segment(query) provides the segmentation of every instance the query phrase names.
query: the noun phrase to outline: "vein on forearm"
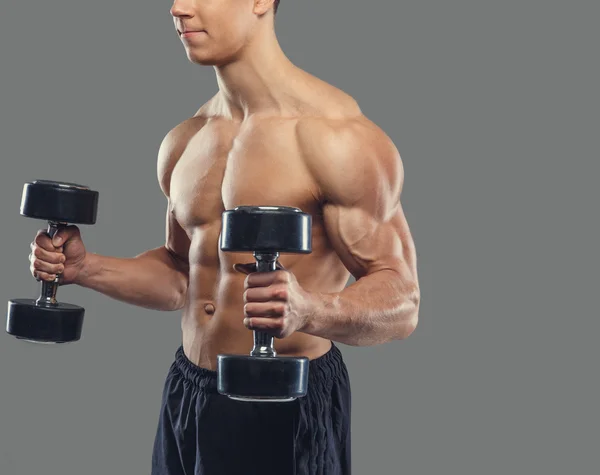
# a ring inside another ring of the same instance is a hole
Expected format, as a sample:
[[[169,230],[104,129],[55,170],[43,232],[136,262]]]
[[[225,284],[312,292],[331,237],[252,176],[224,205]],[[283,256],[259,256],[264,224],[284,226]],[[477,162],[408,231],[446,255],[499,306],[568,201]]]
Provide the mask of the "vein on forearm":
[[[350,345],[359,346],[375,345],[407,337],[413,330],[416,324],[418,304],[417,290],[413,286],[405,283],[397,272],[390,270],[383,270],[364,276],[340,292],[319,294],[320,303],[314,315],[310,319],[304,332]]]

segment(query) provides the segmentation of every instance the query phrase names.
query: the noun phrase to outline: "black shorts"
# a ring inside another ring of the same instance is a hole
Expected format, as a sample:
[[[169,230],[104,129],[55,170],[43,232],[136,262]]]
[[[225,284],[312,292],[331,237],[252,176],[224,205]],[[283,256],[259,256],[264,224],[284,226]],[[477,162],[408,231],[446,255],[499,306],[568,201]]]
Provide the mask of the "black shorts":
[[[326,354],[309,362],[308,394],[291,402],[266,403],[237,401],[219,394],[216,389],[217,373],[197,366],[186,357],[181,346],[177,351],[174,362],[169,370],[164,387],[159,421],[153,450],[151,475],[351,475],[350,428],[351,397],[348,373],[339,348],[334,345]]]

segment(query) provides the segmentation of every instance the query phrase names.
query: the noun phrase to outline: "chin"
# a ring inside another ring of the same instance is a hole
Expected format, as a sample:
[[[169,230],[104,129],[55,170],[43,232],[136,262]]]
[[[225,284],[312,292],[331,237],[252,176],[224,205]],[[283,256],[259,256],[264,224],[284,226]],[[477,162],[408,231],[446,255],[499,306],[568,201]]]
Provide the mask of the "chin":
[[[205,50],[203,51],[192,48],[188,48],[186,51],[189,61],[195,64],[206,66],[222,66],[235,61],[237,50],[232,52],[229,51],[225,52],[221,51],[220,54],[211,53]]]
[[[215,66],[219,63],[218,62],[217,60],[211,57],[202,56],[200,55],[194,54],[190,52],[190,53],[187,54],[189,61],[195,64],[201,65],[204,66]]]

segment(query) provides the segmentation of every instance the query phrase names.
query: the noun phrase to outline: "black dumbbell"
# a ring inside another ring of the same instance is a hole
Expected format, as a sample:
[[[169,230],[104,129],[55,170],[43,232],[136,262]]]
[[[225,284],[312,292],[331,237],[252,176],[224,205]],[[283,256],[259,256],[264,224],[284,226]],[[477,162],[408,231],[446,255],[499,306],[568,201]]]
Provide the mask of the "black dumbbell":
[[[273,336],[261,331],[254,331],[254,347],[249,355],[217,355],[217,388],[219,393],[236,400],[268,402],[287,402],[306,395],[308,381],[309,361],[307,357],[278,357],[273,346]],[[278,257],[282,253],[296,253],[307,254],[311,252],[312,243],[311,234],[312,217],[297,208],[268,206],[259,207],[241,206],[223,213],[220,240],[221,251],[232,252],[252,252],[256,260],[257,272],[268,272],[275,271]]]
[[[56,301],[59,276],[53,282],[43,281],[39,299],[12,299],[8,303],[6,332],[18,338],[37,343],[62,343],[80,340],[83,322],[84,308],[68,303],[60,303]],[[70,224],[95,224],[97,215],[98,193],[83,185],[45,180],[37,180],[24,184],[20,209],[20,214],[25,217],[48,220],[48,234],[52,239],[58,230]]]

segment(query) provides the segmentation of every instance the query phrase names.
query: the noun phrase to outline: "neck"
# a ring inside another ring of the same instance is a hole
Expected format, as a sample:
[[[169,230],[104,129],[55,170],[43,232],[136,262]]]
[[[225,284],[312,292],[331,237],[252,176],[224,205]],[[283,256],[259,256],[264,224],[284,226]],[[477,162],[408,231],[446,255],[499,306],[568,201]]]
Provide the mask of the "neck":
[[[265,112],[280,112],[289,104],[293,102],[292,90],[289,84],[298,70],[284,54],[275,36],[273,28],[264,28],[245,47],[239,58],[228,64],[214,67],[219,88],[220,103],[234,117],[245,118],[250,114]]]

